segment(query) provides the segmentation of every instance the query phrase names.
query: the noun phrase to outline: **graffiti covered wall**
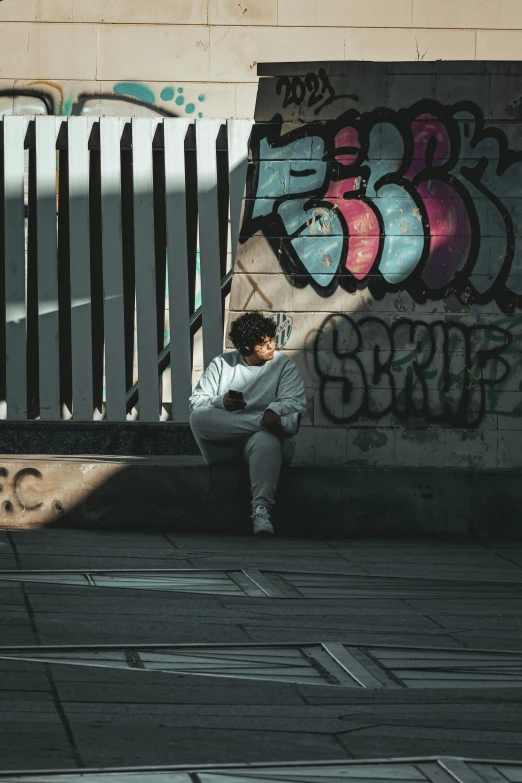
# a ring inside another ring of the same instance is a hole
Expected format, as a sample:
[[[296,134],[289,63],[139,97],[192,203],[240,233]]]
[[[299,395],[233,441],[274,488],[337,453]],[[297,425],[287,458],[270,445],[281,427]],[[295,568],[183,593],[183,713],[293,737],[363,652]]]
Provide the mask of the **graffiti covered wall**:
[[[27,82],[17,82],[12,86],[0,85],[0,115],[20,114],[35,115],[74,116],[114,116],[131,117],[135,116],[168,117],[200,117],[207,116],[206,90],[201,85],[163,84],[126,81],[100,85],[48,80],[36,80]]]
[[[515,63],[328,63],[282,66],[261,80],[231,310],[261,309],[292,326],[281,331],[280,347],[293,355],[304,374],[309,405],[300,445],[300,461],[460,467],[505,468],[522,464],[519,436],[522,426],[522,65]]]

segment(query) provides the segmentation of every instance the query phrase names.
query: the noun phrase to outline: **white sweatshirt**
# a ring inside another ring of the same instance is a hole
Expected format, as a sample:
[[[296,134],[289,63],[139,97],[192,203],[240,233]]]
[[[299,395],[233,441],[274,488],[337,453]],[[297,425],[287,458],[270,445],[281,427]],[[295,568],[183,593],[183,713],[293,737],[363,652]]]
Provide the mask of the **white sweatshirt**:
[[[190,412],[201,406],[212,406],[224,409],[223,397],[229,390],[242,391],[246,405],[246,412],[263,414],[268,408],[281,416],[305,412],[306,406],[306,398],[303,380],[293,359],[276,351],[272,360],[258,366],[249,366],[238,350],[224,353],[213,360],[204,372],[190,399]]]

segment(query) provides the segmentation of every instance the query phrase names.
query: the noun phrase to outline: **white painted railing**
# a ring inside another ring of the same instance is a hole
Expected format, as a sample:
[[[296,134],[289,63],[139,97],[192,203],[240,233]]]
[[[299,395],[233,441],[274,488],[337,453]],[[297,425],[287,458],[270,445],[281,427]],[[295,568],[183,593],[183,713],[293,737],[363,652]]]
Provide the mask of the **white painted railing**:
[[[119,422],[129,418],[129,390],[138,383],[139,420],[151,422],[161,419],[164,386],[171,388],[171,419],[179,423],[188,421],[188,399],[192,386],[192,340],[190,323],[194,321],[196,274],[196,260],[199,253],[204,365],[223,349],[223,307],[221,280],[234,263],[252,123],[247,120],[85,118],[7,116],[0,124],[0,257],[5,273],[5,330],[0,336],[0,405],[7,420],[71,418],[77,422],[103,418]],[[158,354],[165,351],[170,338],[170,384],[158,372]]]

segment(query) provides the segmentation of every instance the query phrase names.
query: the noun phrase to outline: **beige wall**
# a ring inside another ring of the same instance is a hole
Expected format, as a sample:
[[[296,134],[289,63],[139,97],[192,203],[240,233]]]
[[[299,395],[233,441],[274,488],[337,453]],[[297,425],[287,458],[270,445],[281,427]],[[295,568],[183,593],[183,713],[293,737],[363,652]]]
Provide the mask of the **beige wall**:
[[[0,90],[5,94],[0,103],[1,112],[28,112],[40,110],[37,100],[24,100],[24,90],[39,88],[31,82],[44,79],[55,84],[39,86],[55,97],[55,112],[68,114],[83,93],[89,93],[89,102],[81,104],[83,113],[120,114],[146,113],[148,104],[182,116],[202,114],[207,117],[251,117],[254,113],[258,63],[270,61],[465,59],[518,59],[522,50],[522,3],[518,0],[331,0],[328,4],[313,0],[5,0],[0,3]],[[130,89],[139,96],[135,104],[120,103],[113,98],[115,86],[122,82],[136,82]],[[12,102],[5,93],[14,88],[16,96]],[[148,91],[140,91],[140,85],[147,85]]]

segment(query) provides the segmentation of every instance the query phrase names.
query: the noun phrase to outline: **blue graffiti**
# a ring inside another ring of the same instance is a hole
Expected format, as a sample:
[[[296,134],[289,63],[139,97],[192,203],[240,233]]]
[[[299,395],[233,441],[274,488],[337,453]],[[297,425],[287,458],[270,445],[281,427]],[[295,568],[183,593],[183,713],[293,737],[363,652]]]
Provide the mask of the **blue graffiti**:
[[[503,130],[486,126],[481,109],[467,100],[449,107],[432,100],[423,100],[404,110],[377,109],[362,114],[353,108],[333,122],[308,124],[283,135],[278,124],[256,126],[254,131],[245,216],[241,232],[241,242],[260,230],[265,234],[289,279],[299,288],[308,283],[322,296],[330,296],[339,284],[350,291],[366,286],[375,298],[380,298],[389,290],[407,290],[418,303],[454,294],[464,302],[482,304],[495,301],[505,313],[522,306],[522,155],[510,149]]]

